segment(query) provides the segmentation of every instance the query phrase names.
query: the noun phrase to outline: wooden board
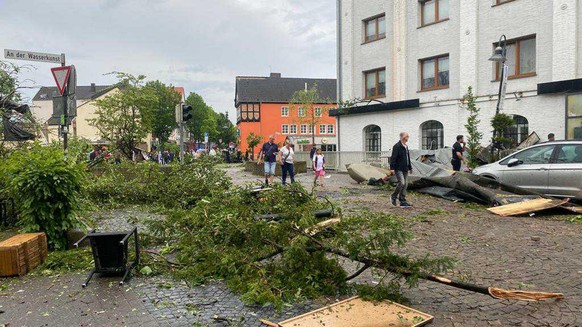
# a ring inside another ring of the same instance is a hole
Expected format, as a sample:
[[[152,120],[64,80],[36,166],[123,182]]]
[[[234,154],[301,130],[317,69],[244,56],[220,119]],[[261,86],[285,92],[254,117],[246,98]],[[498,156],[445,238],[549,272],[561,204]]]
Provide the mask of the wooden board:
[[[45,262],[48,253],[46,235],[43,233],[30,233],[28,234],[18,234],[4,241],[0,242],[0,276],[20,276],[33,269]]]
[[[431,322],[434,318],[430,315],[396,303],[388,301],[384,301],[377,303],[364,301],[358,297],[354,297],[278,323],[282,327],[360,327],[413,327],[426,325]]]
[[[558,207],[568,202],[570,199],[559,200],[561,199],[550,199],[540,198],[538,199],[530,200],[496,207],[488,208],[488,211],[501,216],[512,216],[524,214],[546,210],[552,208]]]

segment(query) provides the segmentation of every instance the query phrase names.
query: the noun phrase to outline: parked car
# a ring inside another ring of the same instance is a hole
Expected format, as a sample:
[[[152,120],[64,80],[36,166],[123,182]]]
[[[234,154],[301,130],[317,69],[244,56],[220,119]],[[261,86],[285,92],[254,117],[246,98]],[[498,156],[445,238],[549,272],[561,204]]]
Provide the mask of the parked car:
[[[473,174],[494,179],[505,184],[514,185],[536,192],[557,197],[566,197],[582,199],[582,141],[557,141],[538,144],[524,149],[510,155],[497,162],[479,167],[473,170]]]

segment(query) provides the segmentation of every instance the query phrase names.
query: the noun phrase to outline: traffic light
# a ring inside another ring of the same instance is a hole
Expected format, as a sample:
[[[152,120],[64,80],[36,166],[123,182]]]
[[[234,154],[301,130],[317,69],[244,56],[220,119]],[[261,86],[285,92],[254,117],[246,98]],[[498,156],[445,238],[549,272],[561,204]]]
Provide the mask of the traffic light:
[[[193,118],[192,111],[192,107],[191,105],[183,104],[182,107],[182,121],[185,122]]]

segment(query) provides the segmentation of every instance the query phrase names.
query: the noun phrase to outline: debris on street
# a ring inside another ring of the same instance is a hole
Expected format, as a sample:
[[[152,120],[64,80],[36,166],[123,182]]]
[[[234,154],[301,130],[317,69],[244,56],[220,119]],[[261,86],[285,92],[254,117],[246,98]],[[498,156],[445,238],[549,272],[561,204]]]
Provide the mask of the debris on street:
[[[365,301],[358,297],[353,297],[281,322],[277,325],[283,327],[314,327],[319,326],[352,327],[387,326],[395,326],[410,327],[423,326],[433,321],[433,316],[400,304],[389,301],[373,302]]]

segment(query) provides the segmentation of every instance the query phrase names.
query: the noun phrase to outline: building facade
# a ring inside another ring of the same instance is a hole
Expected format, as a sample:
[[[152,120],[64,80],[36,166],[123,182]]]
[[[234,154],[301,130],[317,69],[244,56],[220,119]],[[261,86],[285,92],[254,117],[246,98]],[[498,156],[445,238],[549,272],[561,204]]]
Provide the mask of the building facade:
[[[286,138],[290,138],[296,145],[296,151],[308,151],[314,139],[316,145],[326,151],[337,151],[336,130],[336,119],[329,116],[329,110],[336,107],[336,79],[283,78],[280,74],[274,73],[267,77],[240,76],[236,78],[235,105],[237,112],[237,127],[239,146],[242,151],[249,149],[247,141],[247,137],[252,133],[260,136],[265,142],[270,135],[274,135],[277,143],[282,143]],[[294,95],[298,91],[314,88],[314,85],[318,89],[320,101],[306,107],[291,103]],[[255,148],[255,154],[259,152],[260,148]]]
[[[338,101],[355,101],[354,107],[330,112],[338,121],[340,151],[389,151],[402,131],[410,132],[410,148],[433,149],[453,145],[456,135],[466,133],[465,127],[467,112],[463,99],[470,86],[477,97],[484,145],[489,143],[492,133],[490,122],[495,113],[498,96],[500,67],[489,60],[502,35],[507,37],[507,62],[509,77],[502,112],[513,116],[515,126],[506,132],[517,144],[535,131],[544,141],[548,133],[555,133],[557,139],[573,139],[582,136],[582,0],[434,0],[424,1],[396,0],[337,0],[338,36]]]
[[[98,129],[93,126],[88,122],[95,117],[96,108],[95,100],[108,96],[118,89],[111,86],[90,84],[89,86],[77,86],[76,91],[76,96],[77,116],[71,122],[70,130],[72,137],[83,138],[93,143],[99,144],[104,142],[99,134]],[[51,118],[53,113],[53,98],[60,96],[56,87],[41,87],[33,98],[32,102],[31,111],[37,122],[41,124],[43,133],[47,142],[57,141],[60,137],[59,126],[60,120],[57,118]]]

